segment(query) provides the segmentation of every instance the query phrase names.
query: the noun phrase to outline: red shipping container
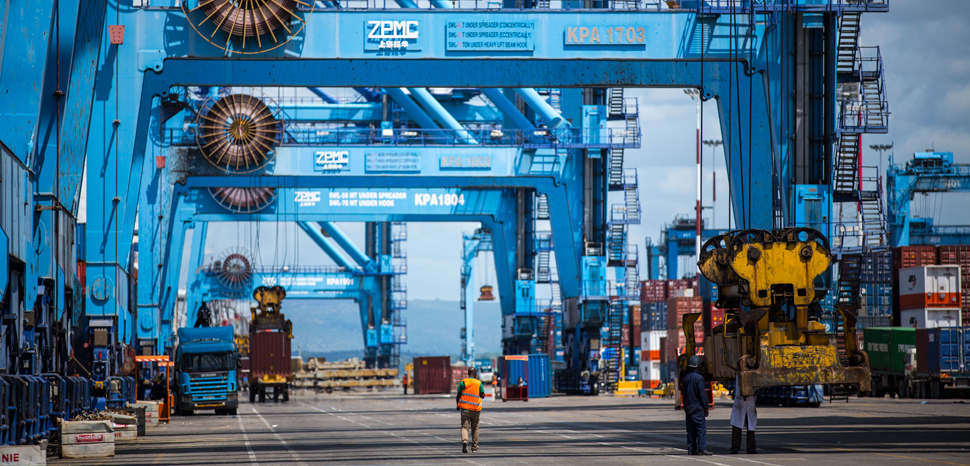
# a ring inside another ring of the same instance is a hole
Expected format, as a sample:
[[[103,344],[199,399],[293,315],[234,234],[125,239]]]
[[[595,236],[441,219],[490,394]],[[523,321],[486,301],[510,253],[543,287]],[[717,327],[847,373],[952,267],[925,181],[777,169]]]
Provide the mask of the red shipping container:
[[[631,333],[630,341],[635,345],[640,345],[641,340],[642,336],[642,332],[639,325],[634,325],[630,327]]]
[[[463,379],[467,377],[467,366],[451,366],[452,373],[451,378],[451,389],[450,393],[457,393],[457,389],[459,384]]]
[[[725,320],[725,313],[724,309],[720,309],[715,307],[711,311],[711,328],[724,324]]]
[[[250,334],[250,345],[249,349],[250,359],[251,380],[268,375],[276,375],[289,378],[292,374],[291,359],[291,341],[286,332],[274,331],[258,331]]]
[[[621,347],[630,347],[630,334],[631,330],[629,325],[623,325],[621,331]]]
[[[414,358],[413,363],[413,378],[414,392],[417,394],[450,394],[452,373],[450,359],[449,355],[440,357],[424,357]]]
[[[638,328],[641,326],[641,316],[640,305],[631,305],[629,308],[631,325]]]
[[[642,303],[653,302],[659,302],[666,301],[668,297],[668,282],[665,280],[647,280],[640,283],[640,299]]]
[[[898,270],[904,268],[917,267],[927,265],[933,265],[937,264],[937,246],[904,246],[893,249],[894,280],[898,280]]]
[[[685,279],[669,280],[668,285],[668,299],[671,297],[675,297],[677,291],[689,289],[693,289],[696,297],[698,294],[698,282],[696,278],[692,279]]]
[[[676,329],[682,326],[683,316],[689,313],[703,313],[703,299],[697,296],[690,298],[671,298],[667,300],[667,329]],[[701,323],[702,319],[699,318],[697,322]]]

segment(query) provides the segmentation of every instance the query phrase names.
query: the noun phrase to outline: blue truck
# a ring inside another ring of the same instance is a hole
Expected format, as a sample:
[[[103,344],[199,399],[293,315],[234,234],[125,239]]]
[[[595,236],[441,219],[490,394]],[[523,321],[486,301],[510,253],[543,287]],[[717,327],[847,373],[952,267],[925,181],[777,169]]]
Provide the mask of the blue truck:
[[[238,406],[237,385],[237,369],[238,365],[233,330],[231,326],[203,328],[182,328],[178,330],[179,343],[176,351],[175,368],[177,382],[175,404],[177,414],[190,415],[200,409],[215,409],[216,414],[236,415]]]

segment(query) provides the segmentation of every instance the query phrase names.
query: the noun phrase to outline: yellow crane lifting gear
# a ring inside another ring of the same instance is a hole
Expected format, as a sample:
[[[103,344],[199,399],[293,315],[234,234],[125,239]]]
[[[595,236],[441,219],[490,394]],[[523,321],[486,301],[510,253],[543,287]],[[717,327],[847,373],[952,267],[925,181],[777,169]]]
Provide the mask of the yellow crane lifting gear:
[[[268,287],[264,286],[259,286],[253,292],[253,298],[258,303],[258,307],[250,308],[252,313],[250,326],[251,332],[263,329],[284,329],[291,340],[293,338],[292,331],[292,323],[280,312],[282,300],[286,297],[285,289],[279,286]]]
[[[826,238],[819,231],[808,228],[790,228],[778,230],[740,230],[712,238],[705,243],[699,256],[698,266],[704,276],[718,286],[718,307],[736,309],[727,313],[725,323],[712,329],[704,341],[704,373],[711,380],[731,380],[738,376],[740,394],[751,397],[760,388],[797,385],[844,385],[856,387],[860,392],[868,392],[871,383],[867,354],[858,349],[854,334],[856,315],[851,310],[837,307],[844,320],[844,338],[846,350],[844,361],[839,357],[835,334],[826,332],[824,325],[809,318],[809,311],[828,291],[817,287],[818,279],[834,262]],[[702,314],[692,313],[682,317],[687,348],[679,361],[680,370],[686,370],[687,359],[695,353],[694,323]]]

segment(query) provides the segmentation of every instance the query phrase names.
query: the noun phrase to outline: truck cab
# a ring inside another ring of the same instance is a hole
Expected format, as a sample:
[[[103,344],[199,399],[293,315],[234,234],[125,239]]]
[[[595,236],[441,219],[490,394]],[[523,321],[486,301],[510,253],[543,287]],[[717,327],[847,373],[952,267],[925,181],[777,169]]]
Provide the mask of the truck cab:
[[[178,414],[191,414],[198,409],[215,409],[216,414],[226,414],[235,415],[238,407],[237,386],[237,362],[236,349],[232,326],[203,328],[183,328],[178,330],[179,344],[176,351],[175,370],[177,383],[175,405]]]

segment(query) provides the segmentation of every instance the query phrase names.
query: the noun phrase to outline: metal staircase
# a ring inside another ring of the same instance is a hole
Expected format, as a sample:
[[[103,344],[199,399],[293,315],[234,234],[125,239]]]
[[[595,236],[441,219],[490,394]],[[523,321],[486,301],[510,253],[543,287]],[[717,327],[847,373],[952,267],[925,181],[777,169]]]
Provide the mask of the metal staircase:
[[[550,220],[550,213],[549,209],[548,198],[546,194],[538,194],[536,198],[536,220]]]
[[[607,265],[613,267],[622,266],[624,260],[626,255],[626,245],[627,241],[626,232],[626,222],[617,222],[611,221],[609,224],[609,235],[607,249]],[[614,206],[613,214],[623,214],[623,210],[617,210],[618,206]]]
[[[836,287],[835,306],[857,316],[860,305],[861,265],[863,255],[887,248],[888,240],[881,198],[882,190],[879,173],[869,167],[860,167],[862,134],[883,134],[888,132],[888,102],[881,54],[878,47],[860,47],[860,12],[843,12],[840,22],[837,57],[837,75],[840,111],[833,175],[833,207],[838,211],[835,250],[840,260],[838,281]],[[840,331],[838,339],[840,358],[845,356],[844,341]],[[844,211],[858,213],[849,222],[843,222]],[[841,315],[835,314],[836,320],[841,327]]]
[[[837,72],[840,74],[847,72],[851,72],[854,66],[856,51],[859,45],[859,36],[861,12],[843,12],[839,27],[839,36],[837,60]]]
[[[620,380],[622,329],[623,314],[626,308],[624,302],[620,300],[611,300],[607,318],[608,326],[608,331],[603,339],[601,357],[602,366],[600,370],[602,374],[602,379],[605,383],[606,392],[615,392]]]
[[[624,129],[627,135],[635,135],[639,132],[638,109],[638,103],[635,98],[625,99],[623,88],[611,88],[609,92],[608,112],[607,116],[610,121],[622,120],[626,123]],[[625,185],[624,160],[624,148],[615,148],[610,150],[609,156],[608,189],[612,191],[623,190]]]
[[[536,262],[536,283],[551,283],[552,279],[551,254],[554,249],[551,232],[536,232],[536,251],[537,255]]]
[[[407,343],[407,322],[402,316],[407,307],[407,289],[403,279],[407,269],[407,255],[404,245],[407,238],[407,224],[403,222],[392,222],[391,227],[392,274],[391,282],[392,299],[391,303],[392,313],[391,321],[393,333],[393,342],[391,346],[391,356],[390,367],[399,367],[401,346]]]

